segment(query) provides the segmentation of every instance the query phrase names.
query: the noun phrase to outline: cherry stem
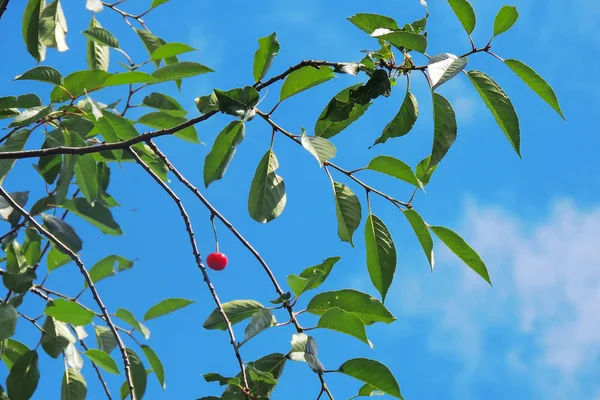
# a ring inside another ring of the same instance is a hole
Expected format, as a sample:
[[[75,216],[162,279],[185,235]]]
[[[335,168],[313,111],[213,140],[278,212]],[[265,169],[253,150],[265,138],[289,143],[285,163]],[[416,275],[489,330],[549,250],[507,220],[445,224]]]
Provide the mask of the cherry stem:
[[[216,252],[219,253],[219,244],[217,232],[216,227],[214,220],[215,215],[213,214],[212,213],[210,218],[211,222],[214,235],[216,247]]]

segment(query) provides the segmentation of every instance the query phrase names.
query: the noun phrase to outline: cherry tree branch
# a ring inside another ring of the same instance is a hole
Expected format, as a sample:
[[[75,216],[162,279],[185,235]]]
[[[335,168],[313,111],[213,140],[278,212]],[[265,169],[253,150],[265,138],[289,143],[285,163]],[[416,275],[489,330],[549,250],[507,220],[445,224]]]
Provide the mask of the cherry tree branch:
[[[122,356],[126,377],[129,388],[131,400],[136,400],[130,366],[130,361],[124,344],[97,290],[88,271],[79,256],[50,232],[42,226],[6,192],[4,188],[0,186],[0,195],[17,211],[41,234],[53,242],[56,247],[71,258],[75,262],[89,287],[96,303],[100,309],[105,321],[109,327],[116,341]]]
[[[125,150],[136,144],[144,142],[150,139],[162,136],[171,135],[191,126],[208,119],[217,113],[217,111],[213,111],[192,119],[168,129],[164,129],[143,133],[136,137],[127,140],[116,142],[99,144],[87,147],[70,147],[64,146],[52,147],[44,149],[18,151],[0,152],[0,160],[5,159],[22,159],[54,155],[68,154],[79,155],[95,153],[110,150]]]
[[[408,209],[413,207],[411,204],[396,199],[370,186],[354,176],[354,171],[349,171],[329,161],[325,161],[323,164],[337,170],[347,176],[368,191],[376,194],[384,198],[397,206],[402,206]],[[286,130],[272,120],[269,115],[259,110],[256,110],[257,115],[261,116],[272,128],[281,133],[295,142],[300,145],[302,145],[301,140],[297,136]]]
[[[195,260],[198,267],[201,271],[204,279],[216,305],[226,325],[227,330],[229,334],[232,346],[242,374],[244,385],[244,389],[247,399],[249,394],[249,387],[244,363],[238,348],[231,322],[224,310],[221,302],[215,288],[210,279],[207,273],[206,268],[203,264],[201,255],[198,249],[190,218],[184,207],[183,203],[174,191],[155,174],[143,161],[135,152],[130,150],[130,154],[135,158],[137,162],[163,189],[173,200],[176,204],[179,210],[187,231],[190,243]]]

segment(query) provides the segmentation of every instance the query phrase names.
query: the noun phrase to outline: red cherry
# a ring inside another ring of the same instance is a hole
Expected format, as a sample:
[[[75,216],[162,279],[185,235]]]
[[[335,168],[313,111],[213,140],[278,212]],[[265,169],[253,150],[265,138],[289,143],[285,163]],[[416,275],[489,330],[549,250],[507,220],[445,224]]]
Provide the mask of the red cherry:
[[[226,255],[222,253],[218,252],[216,252],[208,255],[207,259],[207,263],[208,267],[214,270],[219,271],[223,270],[226,266],[228,261]]]

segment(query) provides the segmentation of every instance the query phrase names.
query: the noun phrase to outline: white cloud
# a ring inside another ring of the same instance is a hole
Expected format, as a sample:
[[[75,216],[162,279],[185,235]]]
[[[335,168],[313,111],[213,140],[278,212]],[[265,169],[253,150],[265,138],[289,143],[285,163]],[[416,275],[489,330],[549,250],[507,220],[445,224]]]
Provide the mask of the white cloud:
[[[547,399],[590,398],[600,387],[591,385],[584,377],[597,374],[600,345],[600,209],[580,210],[570,200],[555,203],[544,221],[524,222],[523,217],[499,207],[481,207],[471,202],[467,205],[462,229],[457,229],[480,254],[490,269],[494,287],[490,288],[474,273],[461,265],[462,273],[451,267],[457,258],[438,250],[438,268],[430,281],[414,278],[404,284],[406,291],[399,300],[404,313],[430,317],[435,327],[429,338],[431,350],[449,354],[464,362],[464,370],[457,380],[456,398],[469,399],[471,384],[503,368],[516,376],[526,371],[532,390]],[[496,344],[494,340],[500,331],[509,340],[508,344]]]

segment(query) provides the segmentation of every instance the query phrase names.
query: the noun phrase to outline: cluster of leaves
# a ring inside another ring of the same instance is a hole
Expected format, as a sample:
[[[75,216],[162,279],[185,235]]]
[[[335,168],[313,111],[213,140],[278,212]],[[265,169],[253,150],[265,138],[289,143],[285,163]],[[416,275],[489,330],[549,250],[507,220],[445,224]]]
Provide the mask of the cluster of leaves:
[[[142,17],[168,0],[154,0],[146,12],[135,16],[98,0],[87,0],[86,8],[93,12],[88,29],[82,32],[86,40],[86,57],[89,69],[62,76],[54,67],[39,65],[14,78],[52,84],[47,105],[35,93],[0,98],[0,119],[8,119],[7,134],[0,139],[0,185],[19,158],[40,157],[34,166],[48,192],[26,209],[30,191],[5,192],[0,199],[0,215],[11,227],[1,239],[5,268],[0,270],[7,294],[0,304],[0,355],[10,371],[0,398],[30,399],[38,386],[38,345],[53,359],[63,354],[66,366],[60,395],[66,399],[84,399],[87,392],[81,353],[91,361],[102,381],[100,369],[113,374],[122,373],[110,353],[119,348],[124,363],[126,380],[121,389],[121,397],[142,398],[146,390],[147,374],[152,371],[164,389],[165,369],[154,351],[137,337],[149,338],[150,332],[143,323],[191,304],[190,300],[176,298],[163,300],[148,310],[141,321],[123,307],[112,314],[130,328],[113,325],[94,288],[98,282],[133,267],[134,262],[118,255],[108,255],[87,271],[77,258],[84,242],[66,218],[69,214],[88,222],[104,234],[117,236],[123,233],[111,210],[120,205],[109,192],[112,165],[135,161],[166,185],[168,171],[179,174],[150,140],[155,137],[172,134],[188,144],[200,143],[194,125],[220,112],[234,118],[217,135],[205,159],[203,173],[205,188],[223,177],[245,135],[245,125],[256,118],[268,124],[273,132],[271,143],[256,168],[247,199],[250,218],[265,224],[280,216],[286,205],[286,191],[272,143],[278,133],[302,146],[316,160],[331,181],[339,238],[352,245],[365,213],[361,201],[351,187],[333,178],[332,171],[364,189],[367,208],[364,229],[367,273],[380,298],[348,288],[318,293],[306,302],[305,311],[318,317],[317,328],[345,333],[372,347],[366,328],[376,323],[389,324],[396,319],[384,304],[394,278],[397,261],[396,245],[385,222],[371,211],[370,196],[381,196],[396,206],[409,222],[432,269],[434,265],[433,234],[479,275],[491,284],[486,266],[474,250],[452,229],[427,224],[409,201],[402,202],[359,180],[360,171],[369,170],[388,175],[411,186],[415,193],[423,190],[458,136],[456,118],[450,102],[435,90],[460,74],[467,75],[516,153],[520,155],[520,132],[518,116],[507,94],[493,79],[481,71],[467,70],[468,57],[482,52],[501,60],[564,118],[554,91],[535,71],[517,59],[504,60],[490,51],[493,39],[511,28],[519,17],[515,7],[505,6],[498,11],[489,43],[478,49],[471,38],[477,19],[467,0],[447,0],[471,40],[472,49],[461,56],[445,53],[430,57],[426,55],[428,10],[422,19],[401,26],[391,17],[373,14],[356,14],[347,20],[373,38],[376,47],[357,62],[304,61],[269,79],[265,78],[281,47],[275,33],[259,39],[253,63],[253,85],[214,92],[194,99],[201,116],[188,119],[186,110],[174,97],[152,90],[136,106],[131,102],[138,92],[170,81],[180,88],[184,79],[213,71],[198,62],[180,61],[178,57],[195,49],[183,43],[165,41],[147,30]],[[214,294],[216,307],[203,324],[206,330],[228,330],[233,340],[235,324],[248,320],[243,340],[233,345],[241,367],[239,375],[230,378],[214,372],[203,375],[206,381],[226,386],[221,399],[268,398],[277,384],[287,361],[305,361],[320,379],[323,392],[332,397],[323,377],[327,373],[341,373],[364,382],[356,397],[383,393],[402,399],[399,384],[389,369],[378,361],[362,358],[348,360],[334,370],[327,370],[318,358],[316,339],[305,332],[294,309],[308,292],[320,287],[341,257],[331,257],[286,279],[290,292],[283,291],[258,253],[253,253],[272,277],[278,296],[269,307],[255,300],[234,300],[221,304]],[[389,96],[398,79],[406,79],[406,94],[398,112],[374,141],[373,147],[410,133],[419,115],[418,101],[409,86],[413,71],[426,77],[432,92],[434,130],[431,152],[413,168],[393,156],[381,155],[372,159],[366,167],[347,170],[331,162],[338,151],[331,140],[363,116],[374,102]],[[314,134],[293,134],[276,123],[271,114],[257,109],[261,90],[281,81],[279,103],[334,78],[339,73],[366,78],[336,94],[325,106],[314,125]],[[68,28],[60,0],[47,4],[42,0],[28,0],[23,17],[23,38],[28,52],[38,63],[44,61],[47,47],[66,52]],[[238,350],[265,329],[287,325],[295,326],[288,353],[272,353],[252,362],[243,362]],[[96,16],[105,9],[120,15],[137,34],[149,57],[139,64],[132,60],[114,35],[102,27]],[[74,261],[86,279],[73,295],[64,295],[43,286],[50,272]],[[17,318],[28,320],[40,330],[40,342],[33,350],[15,339]],[[18,310],[28,292],[47,300],[42,317],[30,318]],[[128,335],[143,351],[149,370],[134,350],[121,344],[120,334]],[[28,139],[43,127],[44,143],[38,151],[27,148]],[[121,86],[128,88],[125,105],[117,111],[120,100],[104,89]],[[123,72],[109,73],[111,53],[124,56]],[[90,349],[85,343],[86,327],[93,326],[98,345]],[[78,299],[87,290],[93,290],[96,305],[88,307]],[[224,223],[250,251],[256,252],[229,223]],[[134,120],[125,114],[135,106],[140,115]],[[138,124],[156,130],[139,133]],[[217,212],[201,198],[214,219]],[[40,266],[45,258],[46,272],[43,279]],[[413,60],[420,57],[427,61],[421,66]],[[106,104],[98,100],[102,95],[111,100]]]

